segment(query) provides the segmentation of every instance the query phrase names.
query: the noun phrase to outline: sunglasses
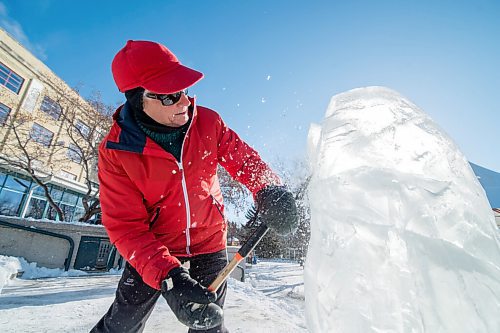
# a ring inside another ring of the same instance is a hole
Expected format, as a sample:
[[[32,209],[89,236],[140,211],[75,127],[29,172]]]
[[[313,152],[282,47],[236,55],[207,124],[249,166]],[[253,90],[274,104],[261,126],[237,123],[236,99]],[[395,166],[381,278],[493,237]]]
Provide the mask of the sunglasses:
[[[185,89],[178,92],[171,94],[162,94],[148,93],[150,92],[145,93],[145,96],[152,99],[156,99],[161,101],[162,105],[166,106],[170,106],[176,104],[181,98],[182,94],[185,94],[187,97],[188,91],[188,89]]]

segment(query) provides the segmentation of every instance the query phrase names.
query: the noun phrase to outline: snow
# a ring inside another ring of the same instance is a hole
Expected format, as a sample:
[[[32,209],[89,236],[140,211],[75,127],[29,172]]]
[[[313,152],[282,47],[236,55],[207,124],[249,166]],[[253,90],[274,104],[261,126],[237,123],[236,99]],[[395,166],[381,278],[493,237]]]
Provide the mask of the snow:
[[[21,269],[21,264],[17,258],[9,257],[0,255],[0,293],[5,285],[7,285],[13,277],[15,277]]]
[[[311,126],[308,145],[313,176],[308,190],[311,208],[311,237],[305,269],[305,287],[307,324],[311,332],[500,332],[500,245],[493,215],[484,192],[463,155],[449,137],[419,108],[395,91],[380,86],[352,90],[332,97],[323,124]]]
[[[57,277],[30,280],[26,279],[15,279],[5,286],[0,297],[0,327],[2,333],[27,332],[88,332],[107,310],[114,299],[115,290],[120,278],[119,274],[75,276],[65,276],[61,270],[61,275]],[[225,309],[225,322],[230,331],[236,333],[278,333],[282,332],[291,333],[307,332],[305,324],[305,310],[303,296],[303,268],[296,263],[279,261],[261,261],[260,263],[247,268],[247,280],[243,283],[232,279],[228,280],[228,292]],[[186,332],[187,328],[181,325],[171,312],[163,298],[160,298],[143,332],[148,333],[168,331],[174,333]],[[17,258],[8,257],[10,262],[19,262]],[[0,262],[0,267],[4,267],[4,256]]]
[[[45,218],[41,219],[37,219],[30,217],[24,218],[15,216],[1,215],[0,214],[0,218],[5,218],[8,220],[13,220],[30,221],[34,221],[38,223],[40,222],[44,223],[61,224],[65,224],[75,226],[91,227],[98,228],[103,228],[103,226],[101,225],[97,225],[84,222],[72,221],[73,222],[52,220]],[[30,227],[34,228],[36,227],[32,226]]]
[[[37,267],[37,263],[31,262],[27,262],[24,258],[20,258],[0,255],[0,294],[3,287],[11,281],[11,278],[19,274],[22,275],[22,279],[36,279],[52,277],[60,277],[83,276],[90,274],[80,270],[71,269],[65,272],[63,269],[41,267]],[[119,270],[112,269],[107,274],[117,274]]]

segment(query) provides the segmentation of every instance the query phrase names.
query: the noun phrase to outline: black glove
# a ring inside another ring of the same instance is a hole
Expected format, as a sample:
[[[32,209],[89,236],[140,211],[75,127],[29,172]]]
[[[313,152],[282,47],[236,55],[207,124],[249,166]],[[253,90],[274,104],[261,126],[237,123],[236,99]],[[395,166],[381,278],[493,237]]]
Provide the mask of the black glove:
[[[221,324],[223,317],[223,311],[218,305],[213,303],[217,298],[217,294],[200,285],[195,279],[191,278],[187,269],[183,267],[177,267],[170,271],[167,278],[162,283],[162,295],[166,300],[178,320],[185,325],[193,329],[203,330],[207,330]]]
[[[295,199],[292,193],[283,186],[270,185],[264,188],[257,193],[256,198],[257,208],[261,217],[261,221],[281,235],[286,235],[296,230],[298,223],[297,209]]]

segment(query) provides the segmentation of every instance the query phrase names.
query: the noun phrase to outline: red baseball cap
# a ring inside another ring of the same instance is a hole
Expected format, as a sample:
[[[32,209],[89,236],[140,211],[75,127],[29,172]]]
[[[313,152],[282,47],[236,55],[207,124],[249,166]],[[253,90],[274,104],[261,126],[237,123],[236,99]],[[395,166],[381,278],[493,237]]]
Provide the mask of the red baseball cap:
[[[120,92],[124,92],[133,88],[142,87],[152,92],[162,94],[168,94],[178,92],[191,86],[203,78],[202,73],[182,65],[174,54],[165,46],[155,42],[147,41],[137,41],[129,40],[125,46],[116,54],[112,62],[112,71],[114,80]]]

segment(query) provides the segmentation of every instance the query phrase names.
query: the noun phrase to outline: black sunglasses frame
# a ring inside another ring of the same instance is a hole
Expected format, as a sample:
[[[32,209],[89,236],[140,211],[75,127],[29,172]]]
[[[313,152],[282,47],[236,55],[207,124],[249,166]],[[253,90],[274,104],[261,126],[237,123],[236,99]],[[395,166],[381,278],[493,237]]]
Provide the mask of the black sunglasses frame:
[[[170,106],[176,104],[181,98],[182,94],[188,95],[188,89],[185,89],[178,92],[171,94],[162,94],[148,93],[150,92],[145,93],[145,96],[152,99],[156,99],[161,101],[162,105],[166,106]]]

